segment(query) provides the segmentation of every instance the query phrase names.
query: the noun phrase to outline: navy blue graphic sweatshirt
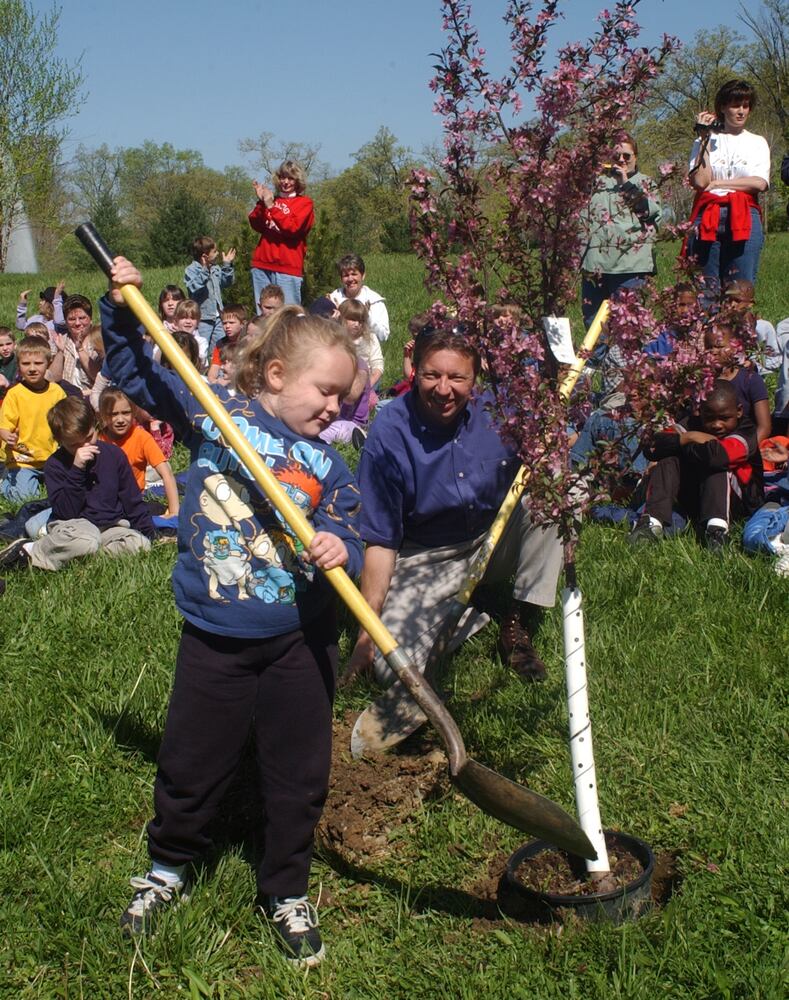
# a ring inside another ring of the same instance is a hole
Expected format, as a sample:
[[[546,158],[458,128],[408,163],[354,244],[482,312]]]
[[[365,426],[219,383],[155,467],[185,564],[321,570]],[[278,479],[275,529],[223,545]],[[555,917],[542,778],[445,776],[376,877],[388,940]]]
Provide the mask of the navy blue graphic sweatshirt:
[[[111,378],[136,402],[158,418],[171,424],[190,450],[192,461],[179,517],[177,562],[172,576],[177,609],[193,625],[216,634],[249,638],[275,636],[301,628],[323,611],[334,593],[323,575],[303,559],[303,547],[270,504],[246,468],[222,440],[218,428],[189,391],[180,376],[153,362],[133,313],[104,297],[100,304],[102,331]],[[343,539],[350,555],[345,570],[353,577],[361,572],[362,546],[358,530],[360,498],[356,482],[339,454],[321,441],[299,435],[265,411],[257,399],[230,395],[224,387],[213,388],[235,423],[317,531],[329,531]]]

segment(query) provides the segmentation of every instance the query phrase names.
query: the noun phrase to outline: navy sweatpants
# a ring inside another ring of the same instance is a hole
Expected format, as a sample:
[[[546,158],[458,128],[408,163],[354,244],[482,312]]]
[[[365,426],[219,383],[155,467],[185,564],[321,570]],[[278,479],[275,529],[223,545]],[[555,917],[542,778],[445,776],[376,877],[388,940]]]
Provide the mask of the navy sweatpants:
[[[186,623],[183,629],[154,790],[155,816],[147,827],[151,858],[169,865],[181,865],[198,859],[211,844],[205,829],[216,814],[223,795],[237,770],[250,730],[254,726],[260,787],[265,810],[261,820],[265,841],[264,855],[258,873],[258,895],[296,896],[306,893],[313,846],[313,835],[327,795],[331,753],[331,727],[337,663],[336,627],[332,608],[301,630],[266,639],[241,639],[213,635]]]

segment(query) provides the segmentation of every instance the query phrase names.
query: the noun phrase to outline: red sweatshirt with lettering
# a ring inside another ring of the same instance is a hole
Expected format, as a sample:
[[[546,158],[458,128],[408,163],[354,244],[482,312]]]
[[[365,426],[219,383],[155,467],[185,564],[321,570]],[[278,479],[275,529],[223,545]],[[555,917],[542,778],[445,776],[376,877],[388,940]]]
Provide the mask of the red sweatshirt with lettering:
[[[269,209],[259,200],[248,217],[251,227],[262,235],[252,256],[251,267],[300,277],[303,276],[307,236],[314,223],[314,208],[312,199],[302,194],[290,197],[278,196]]]

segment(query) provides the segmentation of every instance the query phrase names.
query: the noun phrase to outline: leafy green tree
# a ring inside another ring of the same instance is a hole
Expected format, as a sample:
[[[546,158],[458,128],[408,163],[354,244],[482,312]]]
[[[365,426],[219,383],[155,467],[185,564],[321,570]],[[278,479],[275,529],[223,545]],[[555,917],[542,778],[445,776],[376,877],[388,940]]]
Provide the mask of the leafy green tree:
[[[0,88],[0,271],[5,269],[9,237],[15,226],[24,200],[28,200],[28,212],[35,217],[38,198],[48,187],[66,130],[63,123],[78,110],[83,100],[83,77],[79,59],[71,64],[55,56],[61,8],[54,6],[50,11],[39,16],[27,0],[0,0],[0,66],[3,70]]]
[[[302,291],[302,301],[307,305],[319,296],[328,294],[338,283],[336,263],[342,253],[341,234],[339,228],[326,207],[321,207],[317,213],[316,223],[310,234],[305,264],[305,273]]]
[[[148,243],[145,263],[151,266],[164,267],[188,262],[191,257],[191,246],[196,237],[209,234],[209,220],[201,202],[187,191],[180,189],[174,192],[171,198],[162,205],[148,232]]]

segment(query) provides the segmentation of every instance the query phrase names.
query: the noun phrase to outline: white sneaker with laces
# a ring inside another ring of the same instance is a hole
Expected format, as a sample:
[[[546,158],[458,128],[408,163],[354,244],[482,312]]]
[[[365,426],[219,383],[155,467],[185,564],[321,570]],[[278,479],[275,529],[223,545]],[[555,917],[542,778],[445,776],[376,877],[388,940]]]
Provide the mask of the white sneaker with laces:
[[[169,883],[149,872],[144,876],[131,878],[130,883],[135,890],[133,897],[120,919],[120,925],[123,933],[128,936],[134,936],[150,934],[163,909],[186,900],[190,897],[186,881]]]
[[[325,956],[325,950],[318,928],[318,918],[316,909],[308,900],[306,896],[294,897],[279,897],[271,896],[263,912],[270,920],[279,937],[279,943],[286,960],[294,966],[302,968],[311,968],[320,963]]]

